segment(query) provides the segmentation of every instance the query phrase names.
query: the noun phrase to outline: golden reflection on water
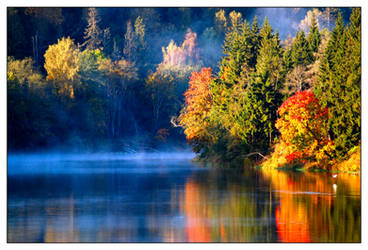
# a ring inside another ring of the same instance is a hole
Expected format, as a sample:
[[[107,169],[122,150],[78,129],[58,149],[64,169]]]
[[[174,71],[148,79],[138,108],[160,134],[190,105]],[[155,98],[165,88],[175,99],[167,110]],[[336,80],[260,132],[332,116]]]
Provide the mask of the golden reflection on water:
[[[271,241],[271,236],[272,232],[271,223],[268,219],[271,215],[272,211],[269,203],[263,204],[257,207],[256,196],[249,195],[248,191],[254,192],[246,187],[230,181],[226,183],[203,182],[190,178],[185,185],[183,199],[181,203],[181,210],[184,214],[186,219],[185,230],[187,241],[192,242],[258,242]],[[226,186],[219,188],[222,185]]]
[[[280,203],[276,208],[275,216],[278,236],[281,242],[309,242],[313,241],[324,242],[355,242],[360,241],[360,175],[349,174],[345,173],[334,174],[328,173],[315,173],[307,172],[298,174],[274,170],[263,170],[262,175],[268,180],[279,199]]]
[[[263,170],[259,173],[260,180],[268,182],[269,188],[269,195],[258,195],[257,191],[246,185],[227,184],[224,191],[205,183],[197,182],[191,177],[185,185],[181,209],[186,218],[185,232],[188,242],[256,242],[260,241],[267,242],[271,241],[288,242],[360,242],[360,175],[341,173],[337,174],[325,173],[313,173],[309,172],[301,173],[286,172],[275,170]],[[267,194],[267,189],[262,191]],[[222,195],[223,191],[228,195]]]

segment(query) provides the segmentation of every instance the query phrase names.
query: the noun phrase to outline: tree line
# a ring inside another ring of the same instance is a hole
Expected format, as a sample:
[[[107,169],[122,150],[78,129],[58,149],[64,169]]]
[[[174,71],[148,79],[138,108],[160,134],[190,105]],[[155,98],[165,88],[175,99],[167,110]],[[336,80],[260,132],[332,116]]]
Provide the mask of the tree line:
[[[211,68],[204,68],[192,74],[189,83],[189,87],[185,94],[185,105],[178,119],[179,124],[184,127],[184,131],[195,152],[200,153],[200,158],[223,162],[242,161],[253,154],[267,159],[266,164],[278,167],[289,164],[306,164],[320,168],[331,169],[333,165],[348,159],[354,153],[360,153],[361,89],[361,20],[360,8],[354,8],[348,24],[344,26],[342,15],[338,13],[335,26],[332,31],[319,29],[318,10],[310,11],[311,18],[307,33],[303,30],[299,30],[295,37],[282,42],[277,31],[274,32],[266,17],[261,28],[256,17],[250,25],[239,13],[233,12],[225,19],[230,23],[226,33],[219,73],[214,73]]]
[[[155,24],[144,19],[154,18],[151,7],[143,10],[135,19],[126,21],[125,33],[120,37],[111,37],[110,27],[102,28],[101,10],[89,7],[81,44],[68,36],[61,37],[56,43],[48,45],[43,55],[40,55],[39,38],[33,35],[33,56],[17,60],[18,55],[22,54],[18,44],[8,44],[7,78],[8,98],[8,149],[13,150],[28,150],[57,148],[61,146],[65,150],[149,150],[171,141],[177,142],[179,149],[185,147],[185,139],[180,129],[171,126],[170,117],[179,113],[183,100],[183,96],[190,73],[198,69],[203,62],[199,60],[198,40],[197,34],[188,28],[180,33],[179,45],[172,40],[162,48],[161,56],[151,56],[153,34],[147,35],[147,28],[151,32],[158,28],[150,27]],[[58,8],[8,8],[9,25],[8,32],[10,41],[13,41],[15,35],[21,37],[22,26],[18,16],[20,10],[41,20],[49,20],[51,24],[43,26],[51,28],[55,23],[62,22],[63,18]],[[162,56],[163,60],[157,64],[156,60]],[[38,35],[42,30],[35,30]],[[39,65],[43,60],[43,68]]]
[[[80,149],[101,150],[146,150],[169,144],[185,148],[185,140],[182,130],[195,151],[203,158],[226,162],[257,156],[279,159],[284,159],[283,163],[310,162],[328,166],[337,160],[345,160],[360,147],[360,8],[354,8],[348,24],[344,26],[348,9],[323,8],[308,10],[295,36],[282,40],[278,32],[272,28],[266,17],[261,26],[256,16],[250,24],[244,17],[253,12],[254,8],[23,8],[8,8],[8,118],[8,149],[13,150],[51,149],[61,146],[66,150]],[[332,31],[326,28],[331,28],[334,20],[336,24]]]

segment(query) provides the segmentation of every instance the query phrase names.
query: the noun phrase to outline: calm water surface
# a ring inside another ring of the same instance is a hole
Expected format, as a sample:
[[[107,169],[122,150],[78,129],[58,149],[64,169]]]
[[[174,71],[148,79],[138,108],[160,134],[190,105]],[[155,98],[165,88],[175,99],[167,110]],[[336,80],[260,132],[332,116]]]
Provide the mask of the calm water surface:
[[[245,170],[202,168],[191,163],[189,159],[191,155],[167,155],[158,157],[140,156],[135,157],[95,156],[91,155],[86,157],[56,157],[52,158],[9,156],[8,165],[8,242],[360,242],[361,236],[360,175],[321,173],[296,173],[273,170]]]

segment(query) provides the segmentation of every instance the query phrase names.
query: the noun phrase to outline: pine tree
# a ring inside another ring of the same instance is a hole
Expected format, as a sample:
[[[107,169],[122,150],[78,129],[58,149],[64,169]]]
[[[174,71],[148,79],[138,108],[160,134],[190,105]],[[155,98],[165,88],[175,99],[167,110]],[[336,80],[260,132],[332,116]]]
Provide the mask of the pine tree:
[[[251,55],[252,55],[250,59],[249,60],[249,66],[253,68],[255,67],[257,61],[257,57],[260,44],[260,36],[259,32],[258,21],[257,16],[255,16],[252,23],[251,32]]]
[[[295,40],[293,44],[292,43],[291,55],[293,63],[293,67],[295,67],[299,65],[303,65],[305,66],[313,62],[313,55],[309,44],[305,36],[305,34],[303,30],[297,32]]]
[[[241,137],[239,131],[243,129],[242,117],[242,112],[244,105],[245,96],[251,75],[254,71],[254,62],[258,53],[256,49],[259,45],[257,24],[254,22],[253,35],[249,25],[245,20],[239,23],[239,15],[233,12],[231,19],[232,26],[228,29],[223,48],[224,56],[220,66],[220,71],[217,79],[212,82],[211,91],[213,98],[213,106],[211,110],[211,115],[210,119],[212,124],[216,127],[218,132],[216,138],[229,146],[227,150],[233,150],[243,144],[247,141]]]
[[[249,64],[250,65],[254,55],[253,53],[252,37],[249,25],[244,19],[244,22],[240,25],[231,29],[226,35],[223,48],[224,48],[223,52],[225,55],[220,66],[220,70],[219,75],[220,79],[229,86],[231,86],[238,83],[240,79],[245,72],[250,70]]]
[[[329,135],[334,142],[337,156],[340,160],[346,159],[351,148],[358,145],[360,141],[360,122],[361,114],[360,97],[361,75],[361,66],[360,62],[361,58],[360,48],[361,46],[360,31],[361,27],[360,18],[360,8],[354,9],[350,18],[350,26],[345,29],[342,18],[341,13],[339,13],[336,21],[336,25],[333,30],[324,55],[320,68],[319,83],[314,90],[323,107],[327,107],[329,111],[329,122],[328,120]]]
[[[260,48],[258,54],[256,68],[256,72],[251,75],[246,90],[234,89],[234,93],[238,93],[237,101],[233,99],[233,103],[229,107],[230,118],[231,127],[230,131],[233,136],[239,137],[242,141],[248,145],[248,150],[255,150],[266,151],[276,133],[274,126],[276,119],[276,111],[282,100],[280,90],[282,87],[282,50],[280,46],[280,40],[277,32],[273,35],[271,27],[266,18],[264,25],[260,31]]]
[[[280,40],[277,32],[272,35],[272,29],[265,19],[265,24],[261,31],[262,43],[259,51],[259,55],[257,59],[256,72],[253,76],[247,93],[245,110],[246,114],[246,118],[245,122],[247,130],[245,131],[249,138],[251,138],[251,143],[256,145],[257,149],[263,150],[267,150],[273,139],[276,134],[276,130],[274,126],[277,116],[277,109],[282,101],[282,95],[279,93],[282,88],[282,50],[280,46]]]
[[[283,58],[283,66],[285,74],[289,73],[291,70],[293,66],[291,51],[291,49],[287,49],[284,51]]]
[[[100,48],[102,41],[101,37],[102,33],[99,27],[100,17],[98,12],[96,8],[89,8],[88,17],[88,25],[84,32],[85,36],[84,35],[85,42],[81,45],[87,49],[91,49],[92,50],[97,49],[101,49]]]
[[[311,48],[312,52],[318,52],[318,50],[321,40],[321,36],[317,25],[317,21],[315,17],[315,12],[313,12],[312,15],[312,22],[309,33],[307,39]]]

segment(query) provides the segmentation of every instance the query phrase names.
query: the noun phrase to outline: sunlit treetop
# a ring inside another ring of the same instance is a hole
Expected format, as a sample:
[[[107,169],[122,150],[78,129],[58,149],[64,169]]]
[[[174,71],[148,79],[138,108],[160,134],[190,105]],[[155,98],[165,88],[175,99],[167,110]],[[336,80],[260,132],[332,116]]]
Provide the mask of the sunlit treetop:
[[[158,70],[181,70],[190,65],[194,64],[199,58],[197,40],[197,34],[188,29],[184,40],[181,46],[178,46],[172,39],[169,44],[166,48],[162,47],[163,59],[162,63],[158,65]]]
[[[79,66],[78,61],[79,55],[79,51],[73,41],[70,37],[66,38],[63,37],[62,39],[59,39],[57,44],[50,45],[46,52],[44,56],[45,58],[45,62],[44,66],[48,74],[47,79],[52,80],[74,80],[78,76]]]

